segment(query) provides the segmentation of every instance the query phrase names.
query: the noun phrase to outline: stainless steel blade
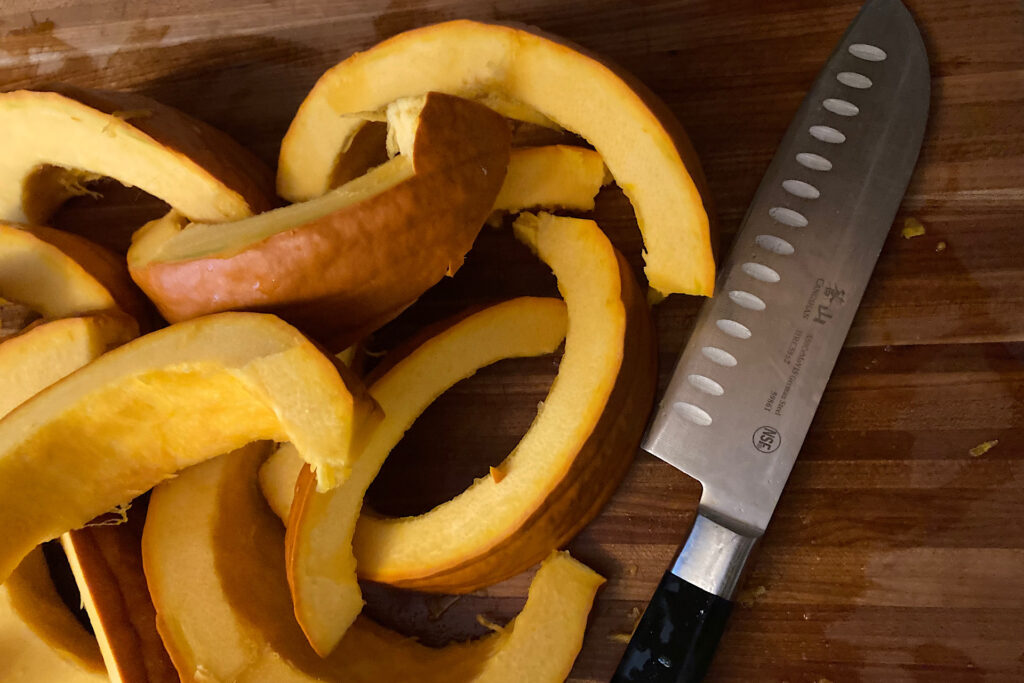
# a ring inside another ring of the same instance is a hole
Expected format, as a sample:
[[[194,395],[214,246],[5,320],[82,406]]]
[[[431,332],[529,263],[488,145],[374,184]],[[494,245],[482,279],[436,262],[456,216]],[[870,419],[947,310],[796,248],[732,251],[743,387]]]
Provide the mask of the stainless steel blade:
[[[867,4],[847,31],[799,109],[759,187],[717,281],[717,296],[705,303],[642,447],[702,482],[701,514],[734,531],[756,538],[764,531],[795,461],[914,168],[925,127],[930,95],[928,63],[923,41],[909,13],[898,0],[874,0]]]

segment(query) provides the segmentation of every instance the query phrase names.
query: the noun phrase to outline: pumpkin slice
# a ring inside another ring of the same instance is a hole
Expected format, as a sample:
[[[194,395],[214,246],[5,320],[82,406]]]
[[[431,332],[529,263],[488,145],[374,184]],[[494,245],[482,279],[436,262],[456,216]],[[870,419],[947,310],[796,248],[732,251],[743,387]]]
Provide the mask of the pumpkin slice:
[[[81,599],[94,630],[110,679],[119,683],[176,683],[179,679],[155,627],[155,612],[143,572],[141,553],[142,521],[145,512],[133,507],[126,513],[126,521],[105,519],[61,536],[61,542],[80,592]]]
[[[49,319],[120,308],[135,317],[141,317],[144,305],[121,259],[111,252],[77,235],[43,227],[29,227],[0,222],[0,297],[25,305]]]
[[[60,319],[31,326],[21,333],[4,341],[0,347],[0,418],[42,390],[111,349],[137,337],[138,329],[135,321],[123,314],[113,311],[107,313]]]
[[[438,24],[402,33],[365,51],[354,54],[325,73],[304,100],[283,141],[278,166],[277,192],[290,201],[304,201],[327,192],[333,168],[344,160],[346,149],[364,123],[355,113],[379,109],[392,100],[431,90],[471,97],[493,94],[525,104],[565,129],[583,137],[598,151],[617,183],[632,202],[644,240],[647,277],[652,287],[662,293],[711,294],[715,270],[710,241],[708,219],[692,176],[701,177],[700,166],[680,125],[663,104],[639,83],[565,41],[519,27],[461,20]]]
[[[352,343],[397,315],[432,285],[458,269],[488,215],[502,183],[508,163],[509,130],[502,118],[481,104],[433,92],[425,96],[396,102],[388,108],[390,142],[403,153],[322,197],[226,225],[184,224],[172,217],[146,227],[128,252],[131,274],[169,320],[180,320],[215,311],[241,308],[276,312],[337,350]]]
[[[508,173],[493,207],[495,211],[517,212],[529,208],[557,208],[587,211],[593,210],[595,197],[603,185],[610,181],[602,159],[596,151],[569,145],[548,145],[546,146],[514,148],[511,153]]]
[[[653,400],[655,376],[655,352],[649,310],[628,267],[593,221],[524,214],[517,223],[517,231],[553,268],[566,301],[570,321],[565,353],[552,389],[527,435],[499,468],[504,477],[483,477],[454,499],[416,517],[385,519],[364,510],[357,527],[354,545],[358,574],[365,579],[424,590],[466,592],[502,580],[532,565],[577,533],[598,511],[617,486],[632,459]],[[348,551],[352,502],[340,495],[314,495],[314,482],[307,473],[296,487],[296,506],[289,519],[289,568],[298,613],[330,604],[334,608],[352,598]],[[375,469],[420,413],[459,376],[457,363],[468,363],[462,372],[472,372],[473,353],[482,352],[479,341],[452,335],[451,355],[442,355],[427,345],[412,352],[408,359],[418,364],[432,358],[431,373],[404,375],[404,354],[392,355],[393,368],[372,385],[387,417],[356,469],[366,466]],[[338,633],[328,609],[303,619],[308,632]],[[310,637],[322,652],[331,642],[330,637]],[[509,334],[529,335],[526,324]],[[287,484],[278,484],[277,491],[287,493]],[[303,597],[306,589],[319,597]],[[355,473],[349,487],[357,486]],[[385,378],[394,385],[379,385]]]
[[[0,588],[0,679],[8,683],[35,683],[57,681],[64,683],[105,683],[109,681],[96,641],[77,621],[62,601],[54,586],[41,548],[36,548],[27,555]]]
[[[262,163],[224,134],[176,110],[140,95],[84,89],[66,85],[53,85],[41,90],[19,90],[0,93],[0,128],[6,132],[4,153],[0,163],[0,220],[42,224],[67,197],[86,192],[81,184],[105,175],[141,189],[165,201],[193,220],[214,221],[234,220],[271,207],[275,202],[270,173]]]
[[[152,495],[143,541],[145,569],[158,613],[158,628],[183,680],[212,680],[281,683],[319,681],[354,683],[379,683],[383,681],[415,681],[419,683],[511,683],[561,681],[568,675],[582,642],[587,616],[601,577],[562,552],[544,562],[530,586],[528,601],[519,616],[499,633],[434,650],[360,617],[331,656],[322,660],[310,648],[293,618],[282,558],[283,529],[264,502],[256,484],[256,472],[266,452],[266,445],[254,444],[241,450],[202,464],[159,486]]]
[[[385,417],[354,465],[351,476],[340,487],[319,495],[311,471],[305,469],[297,481],[292,477],[292,489],[298,492],[290,506],[291,513],[286,540],[288,576],[297,619],[315,650],[324,657],[333,650],[362,608],[361,592],[356,579],[356,561],[351,544],[365,493],[390,452],[422,411],[447,389],[483,367],[506,358],[538,355],[553,352],[565,337],[566,315],[564,303],[557,299],[521,297],[442,323],[438,328],[427,331],[387,359],[374,373],[370,393],[384,411]],[[286,486],[276,486],[277,507],[286,511],[282,494],[292,495]],[[282,474],[291,475],[293,470],[283,469]]]
[[[617,486],[633,458],[653,402],[656,358],[652,325],[647,304],[627,264],[593,221],[523,213],[515,223],[516,234],[553,269],[568,309],[569,327],[564,352],[554,384],[526,435],[499,467],[505,477],[483,477],[455,498],[420,516],[393,518],[363,515],[356,530],[355,549],[360,575],[370,580],[429,591],[467,592],[510,577],[565,543],[595,515]]]
[[[271,315],[232,313],[207,317],[154,332],[108,353],[22,404],[0,422],[0,552],[0,580],[36,545],[81,525],[119,504],[124,503],[187,466],[228,451],[256,438],[294,442],[303,458],[315,466],[323,487],[332,487],[347,475],[354,451],[380,414],[356,381],[344,378],[326,356],[293,328]]]

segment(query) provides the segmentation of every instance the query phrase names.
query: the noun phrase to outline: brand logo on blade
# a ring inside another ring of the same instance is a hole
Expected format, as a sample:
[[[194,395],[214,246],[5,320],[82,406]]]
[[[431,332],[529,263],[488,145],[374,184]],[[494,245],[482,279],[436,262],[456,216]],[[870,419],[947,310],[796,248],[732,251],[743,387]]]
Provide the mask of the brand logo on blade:
[[[756,429],[752,438],[752,443],[757,450],[764,453],[771,453],[778,449],[782,442],[781,434],[775,429],[769,426],[763,426]]]

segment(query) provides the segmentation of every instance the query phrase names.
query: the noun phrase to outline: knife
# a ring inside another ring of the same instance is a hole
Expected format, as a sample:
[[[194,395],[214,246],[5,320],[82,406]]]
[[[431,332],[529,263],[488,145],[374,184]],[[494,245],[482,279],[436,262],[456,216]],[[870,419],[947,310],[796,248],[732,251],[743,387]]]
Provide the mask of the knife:
[[[911,15],[898,0],[869,0],[851,24],[797,112],[754,197],[716,282],[717,296],[705,303],[645,438],[642,448],[703,483],[697,518],[684,545],[657,588],[628,645],[611,683],[701,681],[728,620],[733,594],[750,551],[765,530],[800,449],[915,166],[926,124],[930,91],[928,60],[923,42]]]

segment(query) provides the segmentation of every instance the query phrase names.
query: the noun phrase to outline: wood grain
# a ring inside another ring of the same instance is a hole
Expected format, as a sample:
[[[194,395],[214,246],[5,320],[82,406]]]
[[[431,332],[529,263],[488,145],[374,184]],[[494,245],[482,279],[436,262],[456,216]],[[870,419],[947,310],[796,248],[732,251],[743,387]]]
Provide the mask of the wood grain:
[[[1019,0],[909,0],[930,51],[933,79],[932,112],[921,161],[811,432],[749,575],[710,678],[725,681],[1007,681],[1024,679],[1024,376],[1024,10]],[[350,53],[407,28],[457,16],[525,21],[568,37],[617,61],[658,92],[686,126],[705,165],[721,241],[727,245],[791,116],[859,4],[845,1],[575,0],[218,1],[6,0],[0,7],[0,85],[14,87],[54,80],[144,92],[226,130],[272,164],[282,134],[302,97],[321,72]],[[503,362],[458,385],[427,412],[392,457],[370,496],[380,507],[398,512],[422,510],[458,490],[505,455],[524,432],[554,373],[557,358]],[[572,681],[607,681],[635,619],[691,522],[700,485],[642,453],[613,500],[570,548],[607,577]],[[550,275],[503,231],[486,231],[458,277],[443,283],[375,339],[376,348],[388,348],[418,327],[469,304],[517,294],[554,292]],[[504,619],[521,607],[528,579],[525,575],[456,601],[412,595],[368,585],[370,613],[433,644],[480,631],[475,614]],[[136,191],[122,190],[98,206],[79,200],[57,222],[123,249],[130,226],[161,209]],[[700,301],[677,296],[656,308],[663,385]],[[639,239],[628,203],[615,189],[602,192],[594,215],[640,272]],[[922,221],[927,235],[906,241],[898,231],[907,216]],[[968,454],[972,446],[997,438],[999,445],[979,458]]]

